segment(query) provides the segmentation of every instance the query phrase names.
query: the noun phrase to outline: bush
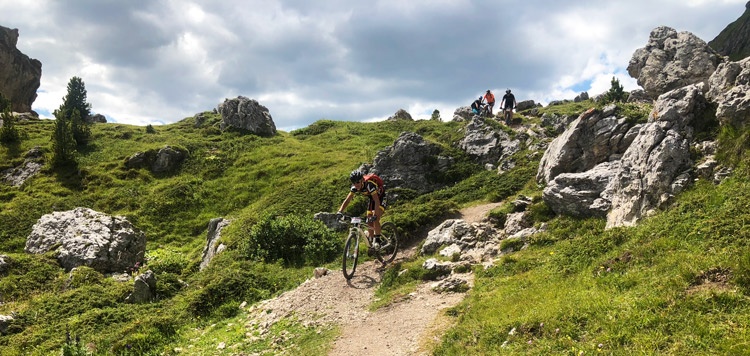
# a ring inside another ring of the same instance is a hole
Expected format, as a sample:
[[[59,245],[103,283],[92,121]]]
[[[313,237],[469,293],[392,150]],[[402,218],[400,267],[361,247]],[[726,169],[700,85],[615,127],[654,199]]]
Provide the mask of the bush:
[[[337,256],[340,249],[340,239],[337,234],[330,230],[321,222],[308,217],[294,215],[280,217],[270,216],[265,216],[255,225],[251,229],[243,249],[246,256],[252,260],[269,262],[282,261],[287,265],[292,266],[313,265],[326,263],[331,261]]]
[[[186,256],[182,253],[171,250],[163,249],[158,249],[146,253],[147,264],[148,268],[152,270],[155,274],[170,273],[180,275],[190,262]]]

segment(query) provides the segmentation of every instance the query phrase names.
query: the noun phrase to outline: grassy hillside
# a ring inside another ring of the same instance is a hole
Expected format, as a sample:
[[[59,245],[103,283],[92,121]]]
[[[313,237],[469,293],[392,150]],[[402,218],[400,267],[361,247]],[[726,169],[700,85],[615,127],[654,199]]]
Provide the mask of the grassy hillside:
[[[261,245],[251,243],[259,235],[256,226],[279,228],[277,221],[308,232],[321,228],[311,217],[315,212],[336,210],[348,191],[348,173],[364,162],[370,162],[378,151],[392,144],[401,132],[413,131],[442,146],[445,154],[456,158],[455,168],[440,178],[451,186],[439,195],[418,197],[415,192],[403,191],[388,215],[401,226],[407,239],[429,226],[464,203],[479,200],[505,198],[533,175],[533,169],[519,170],[521,179],[516,182],[500,181],[471,161],[452,145],[460,138],[462,123],[429,121],[368,123],[321,121],[303,129],[266,138],[217,130],[218,116],[212,116],[203,126],[196,129],[192,117],[171,125],[157,126],[154,134],[141,127],[111,123],[93,125],[91,144],[79,150],[78,166],[59,169],[45,168],[43,172],[18,188],[0,184],[0,250],[11,258],[11,265],[0,273],[0,315],[17,315],[6,336],[0,336],[0,354],[46,354],[60,348],[66,340],[66,331],[102,351],[118,353],[159,353],[170,348],[170,341],[179,343],[184,332],[234,315],[240,302],[255,302],[295,286],[309,276],[313,268],[338,257],[342,236],[324,237],[307,260],[274,259],[290,255],[283,248],[289,241]],[[147,264],[139,270],[152,269],[157,273],[159,301],[145,305],[122,304],[133,284],[117,282],[85,267],[69,274],[59,268],[51,255],[35,256],[22,252],[32,226],[43,214],[72,209],[82,205],[111,215],[124,215],[147,235]],[[18,123],[23,138],[19,144],[0,147],[0,170],[19,165],[28,149],[38,146],[49,154],[53,123],[48,121]],[[178,172],[170,174],[154,174],[145,169],[125,169],[124,161],[135,153],[159,149],[165,145],[181,147],[191,153]],[[208,270],[197,272],[209,219],[225,216],[233,221],[222,236],[231,249],[216,259]],[[352,214],[363,211],[362,201],[350,205]],[[292,241],[309,245],[311,241]]]
[[[615,354],[707,354],[744,352],[746,339],[750,254],[746,246],[750,216],[747,193],[748,172],[741,167],[732,179],[718,186],[700,181],[672,207],[634,228],[603,231],[604,221],[553,217],[541,199],[541,188],[533,180],[541,154],[523,150],[516,155],[517,168],[500,176],[473,163],[456,148],[464,123],[434,121],[362,123],[321,120],[306,128],[268,138],[218,131],[216,115],[198,129],[191,118],[157,128],[154,134],[141,127],[116,124],[94,124],[92,144],[80,152],[77,167],[61,170],[48,169],[19,188],[0,185],[0,250],[13,260],[9,268],[0,272],[0,315],[18,314],[7,335],[0,337],[0,355],[46,354],[87,349],[97,354],[172,354],[191,346],[190,353],[216,353],[216,339],[242,344],[244,353],[259,352],[270,347],[266,341],[247,342],[238,304],[257,302],[298,285],[320,264],[336,268],[342,236],[323,233],[311,218],[315,212],[336,210],[348,188],[348,173],[389,145],[404,131],[413,131],[438,144],[458,163],[441,178],[449,187],[423,196],[404,189],[386,217],[398,224],[409,242],[418,243],[427,231],[461,206],[490,201],[503,201],[522,193],[535,199],[531,208],[536,224],[548,223],[548,232],[535,236],[529,248],[504,257],[491,269],[476,268],[476,286],[461,305],[448,311],[455,323],[435,352],[439,354],[573,354],[599,352]],[[51,255],[35,256],[22,253],[26,237],[41,214],[84,206],[113,215],[124,215],[147,235],[147,267],[157,274],[158,301],[137,306],[121,302],[133,287],[83,267],[70,274],[60,269]],[[125,169],[123,162],[132,154],[168,145],[186,148],[191,154],[178,172],[158,176],[143,169]],[[307,327],[292,320],[274,326],[272,333],[283,334],[288,349],[303,354],[323,354],[338,330]],[[52,123],[45,121],[18,124],[25,138],[15,147],[0,146],[0,170],[17,165],[27,150],[38,145],[49,152]],[[407,293],[422,276],[418,267],[427,255],[387,270],[379,291],[381,303],[388,303],[389,295]],[[203,272],[197,270],[209,219],[221,216],[233,220],[222,236],[229,247]],[[282,229],[298,229],[317,238],[290,241],[304,248],[307,258],[293,261],[282,247],[290,242],[260,244],[259,236],[270,236]],[[747,136],[727,131],[722,138],[726,154],[721,159],[744,166]],[[576,114],[594,104],[587,102],[545,108],[559,114]],[[624,104],[622,111],[642,121],[645,109]],[[363,211],[362,203],[350,206],[352,214]],[[66,331],[74,338],[66,343]]]

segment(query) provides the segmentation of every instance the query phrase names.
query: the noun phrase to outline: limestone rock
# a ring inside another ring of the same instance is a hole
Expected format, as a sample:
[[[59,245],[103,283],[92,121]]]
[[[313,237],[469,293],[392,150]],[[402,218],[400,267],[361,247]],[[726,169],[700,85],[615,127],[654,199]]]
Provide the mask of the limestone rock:
[[[12,29],[0,26],[0,93],[12,103],[11,111],[21,113],[30,112],[32,105],[37,96],[36,92],[40,85],[42,63],[38,60],[30,58],[16,48],[19,35],[18,29]]]
[[[221,230],[230,224],[230,221],[222,218],[215,218],[210,220],[208,225],[207,240],[206,244],[203,249],[201,262],[199,268],[202,271],[207,267],[214,256],[222,252],[227,247],[224,245],[219,243],[221,236]]]
[[[722,61],[722,57],[712,49],[701,39],[689,32],[678,32],[670,27],[662,26],[653,30],[646,46],[635,51],[630,61],[627,69],[629,73],[645,91],[649,97],[656,98],[663,93],[689,85],[706,82]]]
[[[261,136],[272,136],[276,134],[276,128],[271,115],[266,107],[258,103],[258,101],[241,96],[234,99],[227,99],[221,104],[217,108],[222,117],[222,121],[220,125],[220,130],[235,129],[243,130]]]
[[[32,227],[32,231],[26,240],[25,251],[29,253],[40,254],[55,250],[57,259],[61,266],[67,270],[80,266],[88,266],[102,273],[123,272],[136,265],[143,263],[146,241],[145,234],[133,226],[124,216],[111,216],[86,208],[80,207],[73,210],[53,213],[42,216]]]

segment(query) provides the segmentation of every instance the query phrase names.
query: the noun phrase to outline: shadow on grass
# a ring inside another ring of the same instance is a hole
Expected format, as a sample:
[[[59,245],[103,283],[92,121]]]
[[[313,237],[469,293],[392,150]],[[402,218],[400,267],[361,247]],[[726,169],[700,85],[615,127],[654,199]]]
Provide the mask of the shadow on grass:
[[[68,189],[79,191],[83,190],[84,188],[82,181],[82,175],[79,169],[78,163],[74,161],[70,161],[72,162],[59,163],[54,166],[54,173],[57,181],[64,187]]]

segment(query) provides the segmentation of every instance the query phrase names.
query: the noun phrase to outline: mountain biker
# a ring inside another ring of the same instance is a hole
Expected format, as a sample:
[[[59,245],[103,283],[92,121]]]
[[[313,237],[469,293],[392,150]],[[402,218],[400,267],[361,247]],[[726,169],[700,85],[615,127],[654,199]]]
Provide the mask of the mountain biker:
[[[373,249],[379,249],[381,242],[381,225],[380,220],[385,211],[386,205],[386,191],[381,178],[374,174],[365,175],[360,170],[356,170],[350,173],[350,180],[352,184],[350,191],[339,209],[336,215],[342,215],[344,210],[357,193],[370,197],[367,209],[368,236],[371,240]]]
[[[476,115],[479,115],[481,112],[483,105],[484,107],[483,101],[483,97],[480,96],[477,100],[474,101],[471,105],[472,112]]]
[[[487,90],[485,96],[484,94],[484,99],[485,99],[488,106],[488,110],[490,114],[491,115],[492,115],[492,111],[495,103],[495,98],[494,94],[492,94],[490,90]]]
[[[502,98],[500,106],[504,108],[505,120],[505,124],[510,124],[510,118],[512,115],[512,110],[516,108],[517,103],[515,98],[510,89],[506,89],[506,93]]]

